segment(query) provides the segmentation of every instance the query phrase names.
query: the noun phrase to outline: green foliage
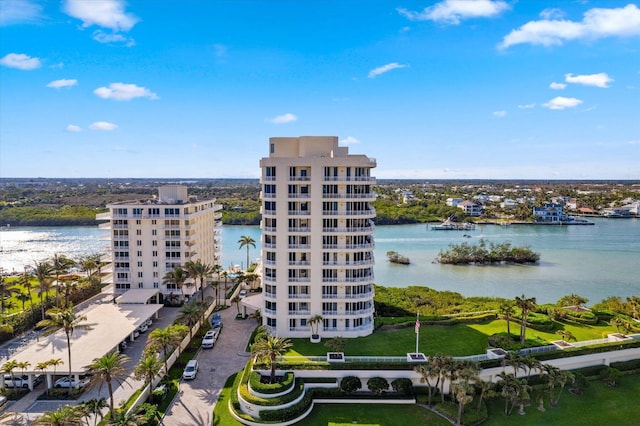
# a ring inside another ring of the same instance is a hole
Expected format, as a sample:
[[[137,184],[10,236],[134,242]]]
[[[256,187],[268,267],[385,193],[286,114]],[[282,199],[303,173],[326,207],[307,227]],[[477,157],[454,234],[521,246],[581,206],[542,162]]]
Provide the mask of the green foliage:
[[[362,388],[362,384],[359,378],[354,376],[345,376],[340,382],[340,389],[347,394],[349,394],[358,390]]]
[[[249,382],[251,388],[255,391],[262,394],[274,394],[283,392],[289,389],[293,386],[294,382],[294,374],[290,372],[285,373],[282,382],[269,384],[270,383],[262,383],[261,381],[262,375],[257,372],[251,372]]]
[[[487,418],[488,414],[485,405],[484,409],[479,411],[475,409],[467,409],[463,412],[461,421],[462,425],[471,425],[478,424]],[[455,422],[457,420],[458,412],[458,406],[456,403],[445,401],[446,402],[436,404],[435,410],[451,420]],[[473,402],[469,404],[469,406],[474,406]]]
[[[96,214],[100,212],[96,209],[83,206],[75,205],[65,205],[63,206],[22,206],[16,207],[6,206],[0,210],[0,223],[15,226],[75,226],[96,225]]]
[[[385,378],[381,377],[373,377],[367,380],[367,385],[368,389],[375,394],[379,395],[387,391],[389,387],[389,383]]]
[[[490,243],[488,250],[485,241],[481,239],[479,244],[473,245],[467,243],[455,244],[449,244],[449,250],[439,252],[437,259],[441,264],[489,264],[502,262],[519,264],[526,263],[535,263],[539,261],[540,257],[539,253],[533,252],[529,247],[512,247],[510,242],[498,243]]]
[[[413,385],[411,380],[407,378],[397,378],[391,382],[392,389],[396,392],[403,395],[411,395],[413,392]]]
[[[421,286],[395,287],[376,286],[374,299],[376,314],[381,317],[415,317],[417,312],[425,316],[434,315],[455,314],[465,312],[473,312],[491,310],[497,310],[501,302],[507,299],[484,297],[463,297],[460,293],[448,291],[440,291]]]

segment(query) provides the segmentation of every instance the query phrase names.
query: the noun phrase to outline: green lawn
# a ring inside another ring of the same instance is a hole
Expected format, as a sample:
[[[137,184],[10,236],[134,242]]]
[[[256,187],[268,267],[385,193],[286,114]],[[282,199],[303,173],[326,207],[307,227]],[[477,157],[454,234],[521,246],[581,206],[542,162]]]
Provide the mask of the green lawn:
[[[465,356],[485,353],[489,336],[496,333],[506,331],[506,320],[494,320],[483,324],[461,324],[450,326],[423,325],[420,329],[419,350],[428,355],[440,353],[453,356]],[[407,353],[415,351],[416,337],[413,326],[401,329],[384,331],[376,331],[370,336],[352,339],[346,339],[347,343],[344,351],[346,355],[355,356],[403,356]],[[603,333],[616,332],[615,328],[608,325],[581,325],[556,323],[558,329],[564,328],[569,331],[579,340],[600,339]],[[292,339],[293,346],[286,355],[324,356],[330,349],[324,345],[328,339],[319,344],[310,343],[308,338]],[[547,332],[528,329],[527,334],[528,339],[538,337],[546,341],[558,340],[561,338],[554,332]],[[517,324],[511,323],[511,334],[516,334],[520,331]]]
[[[440,426],[447,426],[451,424],[441,417],[424,408],[414,405],[376,404],[316,404],[311,414],[306,418],[294,425],[307,426],[347,425],[395,426],[421,425]]]
[[[538,411],[536,406],[527,407],[525,415],[521,416],[517,414],[517,406],[509,417],[503,415],[504,401],[500,399],[494,400],[489,403],[489,420],[482,424],[487,426],[508,425],[526,426],[531,425],[563,425],[580,426],[603,425],[630,426],[640,424],[640,375],[624,376],[617,387],[611,388],[598,381],[592,381],[590,386],[582,396],[573,395],[565,390],[562,395],[558,406],[552,409],[547,402],[545,412]],[[534,399],[536,395],[534,391]]]

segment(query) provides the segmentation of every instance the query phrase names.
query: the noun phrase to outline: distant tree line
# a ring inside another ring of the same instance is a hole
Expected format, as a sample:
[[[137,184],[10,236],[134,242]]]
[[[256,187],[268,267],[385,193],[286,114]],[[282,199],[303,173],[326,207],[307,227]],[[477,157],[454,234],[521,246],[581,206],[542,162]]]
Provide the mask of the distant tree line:
[[[478,245],[471,245],[467,243],[455,244],[449,244],[449,250],[444,251],[440,251],[437,257],[438,262],[444,264],[485,264],[505,262],[508,263],[535,263],[539,261],[540,257],[539,253],[533,252],[529,247],[514,247],[509,242],[499,243],[490,243],[488,248],[484,240],[481,239]]]

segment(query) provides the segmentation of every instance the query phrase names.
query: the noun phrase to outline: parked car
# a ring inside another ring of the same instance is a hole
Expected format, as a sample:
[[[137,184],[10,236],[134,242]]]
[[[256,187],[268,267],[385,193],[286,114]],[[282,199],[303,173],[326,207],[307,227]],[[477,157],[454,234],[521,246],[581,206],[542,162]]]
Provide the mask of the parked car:
[[[88,376],[80,376],[77,384],[73,376],[70,381],[68,377],[64,377],[55,381],[54,386],[56,388],[69,388],[70,386],[74,388],[81,388],[87,385],[90,380]]]
[[[210,321],[212,329],[221,329],[222,327],[222,319],[220,315],[221,314],[216,313],[211,316]]]
[[[241,299],[246,297],[247,295],[247,290],[244,289],[240,291],[239,296]]]
[[[143,333],[147,331],[148,330],[148,326],[147,326],[146,322],[144,323],[138,327],[138,329],[139,333]]]
[[[214,329],[207,331],[207,333],[203,336],[201,347],[204,348],[213,348],[214,344],[216,341],[218,337],[220,328],[216,328],[218,329]]]
[[[199,365],[197,360],[189,360],[184,370],[182,375],[183,379],[195,379],[195,378],[197,374]]]
[[[150,327],[152,325],[153,321],[150,317],[149,319],[146,320],[145,323],[147,326],[148,327]]]
[[[16,387],[23,388],[28,388],[28,376],[26,375],[18,376],[14,374],[13,379],[11,375],[4,375],[4,383],[5,387],[12,388]],[[33,381],[33,385],[35,386],[40,383],[43,379],[42,374],[34,377]]]

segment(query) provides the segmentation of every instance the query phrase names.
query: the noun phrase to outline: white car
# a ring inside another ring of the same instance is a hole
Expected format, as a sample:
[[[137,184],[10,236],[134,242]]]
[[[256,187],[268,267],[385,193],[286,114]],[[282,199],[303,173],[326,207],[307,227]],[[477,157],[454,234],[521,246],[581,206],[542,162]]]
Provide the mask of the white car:
[[[202,348],[213,348],[214,344],[216,341],[218,337],[219,333],[219,327],[218,329],[212,330],[207,331],[202,340],[202,344],[201,345]]]
[[[143,333],[147,331],[148,330],[148,326],[147,326],[146,322],[144,323],[138,327],[138,329],[139,333]]]
[[[239,296],[241,299],[246,297],[247,295],[247,291],[243,289],[239,292]]]
[[[75,377],[72,377],[70,381],[67,376],[57,380],[54,384],[54,388],[69,388],[70,386],[74,388],[81,388],[85,386],[89,383],[89,376],[80,376],[80,380],[76,384]]]
[[[184,370],[182,375],[183,379],[195,379],[196,376],[198,371],[198,361],[196,360],[189,360]]]

